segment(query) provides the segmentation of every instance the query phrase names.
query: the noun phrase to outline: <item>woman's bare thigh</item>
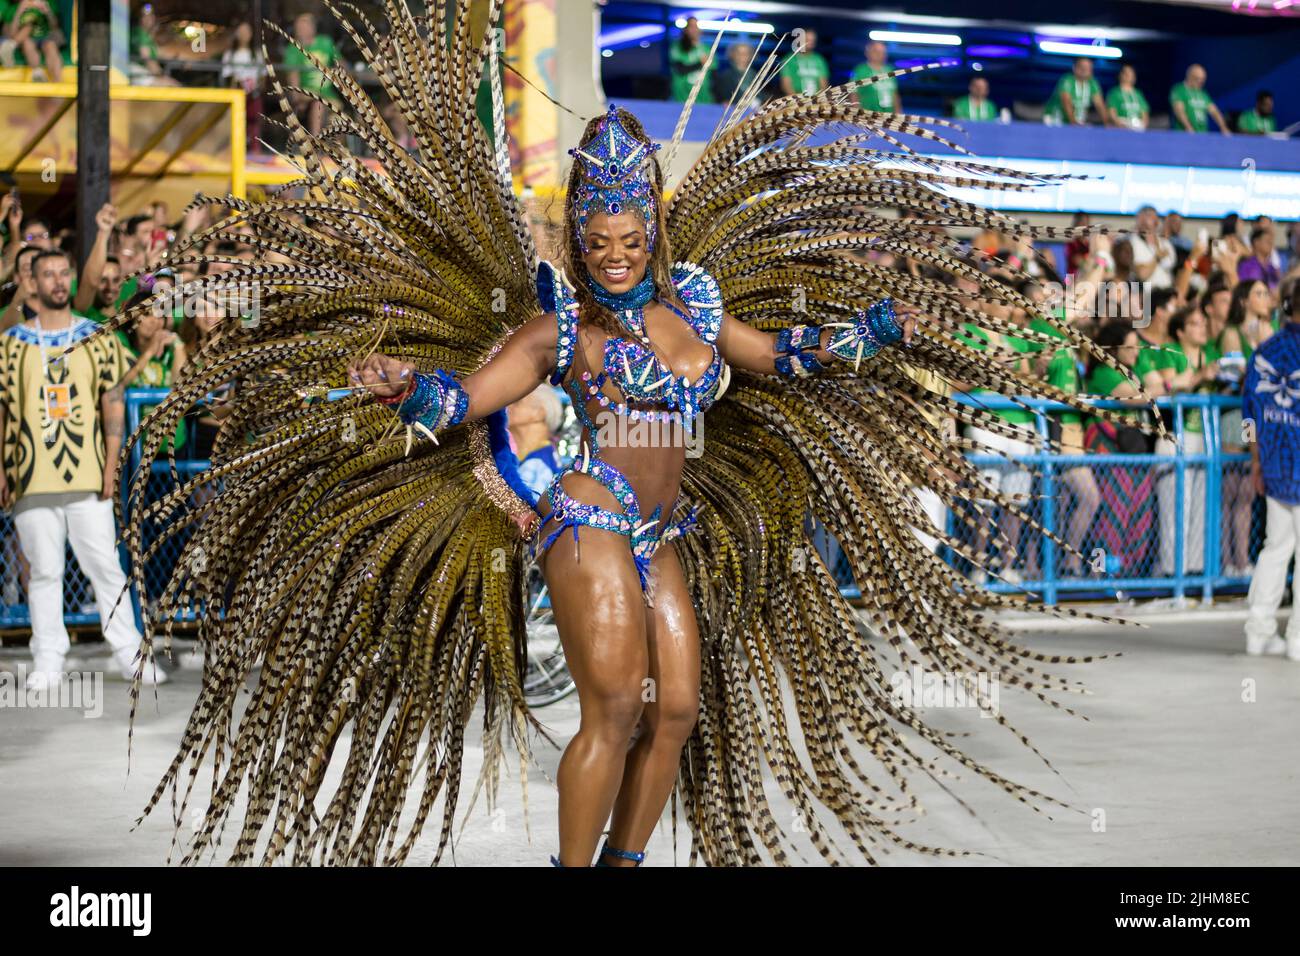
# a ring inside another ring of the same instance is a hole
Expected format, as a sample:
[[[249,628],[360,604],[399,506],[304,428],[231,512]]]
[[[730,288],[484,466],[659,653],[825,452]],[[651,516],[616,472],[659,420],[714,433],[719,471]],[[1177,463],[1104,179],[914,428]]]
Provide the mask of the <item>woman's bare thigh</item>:
[[[579,526],[577,543],[570,528],[564,531],[541,557],[541,567],[548,587],[557,630],[585,713],[590,705],[617,704],[634,691],[638,697],[649,670],[644,599],[627,536],[587,526]],[[554,522],[542,528],[544,536],[554,529]]]
[[[675,545],[660,547],[652,562],[654,581],[654,606],[645,611],[650,678],[654,681],[652,699],[647,701],[645,718],[652,728],[661,719],[680,721],[697,713],[700,690],[700,643],[696,615]]]

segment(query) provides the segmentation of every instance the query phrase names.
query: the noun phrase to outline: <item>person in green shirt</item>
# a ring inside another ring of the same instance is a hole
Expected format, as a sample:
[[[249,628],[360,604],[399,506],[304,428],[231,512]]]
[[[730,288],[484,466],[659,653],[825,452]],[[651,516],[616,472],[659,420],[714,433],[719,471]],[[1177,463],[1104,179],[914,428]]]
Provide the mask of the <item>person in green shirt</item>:
[[[1259,280],[1241,280],[1230,291],[1224,283],[1212,288],[1201,297],[1201,311],[1220,309],[1223,298],[1227,298],[1226,318],[1219,335],[1216,350],[1219,368],[1218,384],[1220,393],[1239,396],[1244,378],[1255,352],[1275,333],[1271,325],[1272,299],[1266,284]],[[1223,471],[1220,510],[1225,517],[1221,550],[1225,572],[1231,576],[1249,576],[1250,533],[1255,494],[1249,473],[1235,468],[1228,468]],[[1220,426],[1221,446],[1225,453],[1240,454],[1249,450],[1241,408],[1234,407],[1221,410]],[[1212,339],[1206,348],[1216,344]]]
[[[701,33],[697,18],[689,17],[677,42],[671,45],[669,55],[671,74],[671,98],[678,102],[685,102],[696,84],[704,73],[709,51],[701,42]],[[696,102],[708,103],[713,102],[710,85],[707,81],[701,86]]]
[[[1141,319],[1146,324],[1136,323],[1139,351],[1133,370],[1148,393],[1156,397],[1168,394],[1168,380],[1172,374],[1167,347],[1175,342],[1168,332],[1168,324],[1177,307],[1177,293],[1171,288],[1160,287],[1151,290],[1149,300],[1149,312],[1142,312]],[[1172,430],[1172,419],[1168,419],[1168,425]]]
[[[130,367],[123,379],[126,388],[170,388],[187,362],[187,352],[184,340],[171,328],[167,317],[155,302],[155,307],[143,310],[132,324],[127,350]],[[183,450],[187,435],[184,418],[178,424],[170,446],[179,454]],[[153,291],[140,291],[125,307],[130,310],[148,302],[153,296]],[[141,405],[140,412],[142,420],[158,406],[154,405]],[[160,451],[167,453],[168,443],[164,441]]]
[[[4,36],[11,44],[22,52],[26,64],[36,70],[43,66],[46,78],[53,82],[61,81],[63,64],[61,48],[65,43],[57,11],[50,0],[15,0],[0,9],[0,19],[3,23]]]
[[[1148,126],[1150,112],[1148,103],[1143,93],[1136,86],[1136,71],[1132,65],[1124,64],[1120,69],[1117,85],[1110,90],[1106,98],[1106,104],[1113,125],[1138,129],[1144,129]]]
[[[1087,449],[1096,456],[1094,470],[1104,506],[1103,519],[1095,529],[1109,561],[1116,559],[1115,573],[1125,576],[1146,576],[1155,546],[1156,499],[1154,471],[1145,461],[1131,466],[1106,461],[1109,454],[1151,454],[1150,417],[1138,388],[1125,370],[1135,377],[1141,341],[1129,321],[1109,321],[1098,330],[1095,341],[1102,353],[1110,355],[1121,368],[1112,368],[1093,355],[1085,382],[1085,394],[1114,401],[1132,400],[1132,407],[1109,412],[1126,422],[1107,421],[1090,415],[1086,436]]]
[[[294,19],[294,38],[301,49],[291,44],[286,47],[283,55],[284,65],[288,73],[288,85],[327,99],[340,100],[339,93],[312,60],[327,68],[339,65],[342,61],[334,42],[329,36],[318,34],[315,17],[309,13],[303,13]],[[312,135],[319,135],[323,124],[324,105],[301,93],[293,92],[289,96],[296,112],[307,110],[307,126]]]
[[[15,55],[18,49],[18,45],[9,35],[9,24],[12,18],[13,6],[10,0],[0,0],[0,69],[12,69],[16,67],[16,59]]]
[[[1224,135],[1231,135],[1222,114],[1205,89],[1206,70],[1198,64],[1193,64],[1187,70],[1184,82],[1175,85],[1170,91],[1170,101],[1177,128],[1190,132],[1208,132],[1208,118],[1213,118]]]
[[[1255,108],[1243,112],[1238,119],[1238,132],[1250,134],[1264,134],[1276,132],[1273,95],[1270,91],[1264,90],[1257,93],[1256,104]]]
[[[1168,330],[1173,342],[1165,346],[1169,372],[1167,387],[1169,394],[1210,393],[1215,390],[1219,367],[1208,350],[1208,322],[1196,305],[1180,308],[1169,321]],[[1184,571],[1199,574],[1204,563],[1205,465],[1188,464],[1185,470],[1183,519],[1184,535]],[[1176,501],[1176,472],[1169,468],[1157,481],[1161,528],[1159,576],[1174,574],[1174,520]],[[1201,409],[1186,409],[1183,414],[1182,451],[1189,456],[1205,452],[1204,426]],[[1173,454],[1176,450],[1172,443],[1162,440],[1157,442],[1157,454]]]
[[[824,58],[815,51],[817,35],[814,30],[804,29],[801,35],[802,39],[795,39],[795,54],[787,60],[780,72],[780,86],[784,94],[815,95],[829,86],[829,68]]]
[[[1032,488],[1033,475],[1016,460],[1034,453],[1036,448],[1028,441],[1035,430],[1036,415],[1031,411],[1020,407],[991,410],[994,415],[1025,433],[1026,438],[1022,440],[972,425],[966,427],[967,438],[974,442],[974,453],[1000,455],[1006,459],[978,466],[982,484],[993,491],[1025,504]],[[1031,343],[1017,336],[987,330],[973,323],[964,323],[958,341],[976,351],[994,351],[1000,354],[1008,371],[1029,374]],[[1012,567],[1020,548],[1023,521],[1009,511],[1004,511],[998,523],[998,530],[1005,538],[1008,546],[1000,561],[1000,576],[1009,583],[1018,583],[1024,578]],[[984,554],[992,534],[992,515],[987,508],[980,520],[980,527],[974,547],[975,553]],[[994,318],[1010,317],[1011,307],[999,302],[966,300],[963,304],[980,309]],[[1026,555],[1026,569],[1031,579],[1037,577],[1037,549],[1029,549]],[[981,573],[977,572],[972,579],[977,584],[984,583]],[[978,396],[991,393],[977,390],[971,393],[978,404]],[[1025,354],[1025,359],[1012,358],[1018,354]]]
[[[95,321],[102,324],[118,314],[120,304],[119,299],[124,284],[120,262],[116,256],[109,255],[105,259],[91,304],[83,310],[83,314]]]
[[[896,78],[888,77],[858,88],[857,93],[862,108],[882,112],[897,113],[902,111],[901,103],[898,95]],[[886,46],[880,41],[871,41],[865,48],[866,60],[858,65],[852,73],[852,80],[860,80],[888,74],[894,69],[887,61]]]
[[[132,84],[154,86],[180,86],[179,81],[167,74],[160,63],[161,53],[155,35],[158,26],[155,12],[150,4],[144,4],[141,8],[138,20],[129,32],[129,69]]]
[[[1097,343],[1102,349],[1112,350],[1116,361],[1140,379],[1138,364],[1142,351],[1138,335],[1128,322],[1112,321],[1103,326],[1097,337]],[[1085,381],[1084,391],[1087,395],[1113,399],[1140,398],[1138,389],[1122,371],[1094,360]],[[1136,424],[1141,423],[1147,415],[1140,409],[1118,411],[1123,417],[1131,420]],[[1101,420],[1090,416],[1090,424]]]
[[[1089,105],[1095,108],[1105,125],[1110,125],[1109,115],[1102,97],[1101,89],[1093,74],[1093,61],[1087,57],[1080,57],[1075,60],[1071,73],[1063,75],[1058,81],[1052,95],[1045,107],[1044,119],[1049,122],[1071,125],[1087,125]]]
[[[1074,396],[1081,392],[1082,381],[1078,351],[1070,345],[1067,334],[1057,325],[1039,314],[1028,323],[1028,330],[1062,341],[1062,347],[1055,348],[1040,342],[1029,342],[1030,350],[1036,356],[1033,366],[1034,374],[1067,395]],[[1060,473],[1065,492],[1073,498],[1073,508],[1067,502],[1062,514],[1070,515],[1065,538],[1070,545],[1082,551],[1085,538],[1101,504],[1101,493],[1091,467],[1085,464],[1065,465]],[[1050,436],[1059,442],[1064,455],[1081,455],[1086,454],[1082,414],[1076,411],[1064,411],[1053,415],[1049,425]],[[1035,279],[1024,279],[1018,287],[1019,292],[1042,308],[1046,308],[1046,292]],[[1076,554],[1061,554],[1061,573],[1077,576],[1083,573],[1082,561]],[[1065,320],[1065,307],[1060,305],[1054,312],[1058,320]],[[1017,320],[1023,323],[1024,315],[1017,309]]]
[[[997,107],[989,98],[989,83],[985,77],[975,76],[970,81],[968,87],[968,95],[958,98],[953,105],[953,118],[972,120],[985,121],[996,120],[998,115]]]

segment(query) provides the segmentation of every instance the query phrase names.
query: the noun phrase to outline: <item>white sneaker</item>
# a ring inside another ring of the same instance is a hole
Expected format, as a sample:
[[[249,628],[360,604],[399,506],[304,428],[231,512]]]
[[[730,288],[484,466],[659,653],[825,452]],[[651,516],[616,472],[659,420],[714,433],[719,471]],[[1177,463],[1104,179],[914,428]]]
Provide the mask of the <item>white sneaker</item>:
[[[152,686],[161,685],[170,682],[171,678],[160,664],[151,664],[146,666],[141,678],[142,685],[147,686]]]
[[[156,686],[170,682],[170,678],[162,667],[155,664],[146,664],[141,676],[141,686]],[[121,669],[121,674],[124,680],[133,681],[135,677],[134,667]]]
[[[1285,656],[1292,661],[1300,662],[1300,634],[1295,635],[1288,635],[1285,644]]]
[[[146,662],[141,678],[142,686],[154,686],[166,683],[171,679],[156,660],[152,663]],[[129,681],[134,681],[136,666],[133,653],[129,656],[125,653],[114,653],[113,658],[123,679]]]
[[[1288,650],[1288,644],[1277,633],[1265,638],[1247,634],[1247,654],[1251,656],[1274,655],[1280,655]],[[1298,643],[1296,651],[1300,652],[1300,643]]]

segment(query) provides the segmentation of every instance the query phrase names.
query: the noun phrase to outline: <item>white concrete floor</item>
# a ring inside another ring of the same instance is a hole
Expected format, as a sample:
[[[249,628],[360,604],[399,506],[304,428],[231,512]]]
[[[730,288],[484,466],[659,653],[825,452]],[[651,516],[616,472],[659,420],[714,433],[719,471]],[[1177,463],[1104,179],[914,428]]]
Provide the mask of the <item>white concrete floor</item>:
[[[915,781],[928,813],[901,832],[914,841],[982,852],[956,865],[1275,865],[1300,863],[1300,662],[1244,656],[1240,622],[1198,619],[1193,611],[1184,621],[1145,628],[1084,629],[1022,634],[1019,639],[1040,650],[1072,654],[1123,653],[1117,659],[1055,671],[1084,680],[1092,695],[1075,699],[1090,721],[1079,720],[1004,688],[1000,708],[1056,765],[1058,778],[1006,731],[968,711],[937,711],[942,727],[976,733],[962,743],[968,753],[1012,779],[1063,798],[1082,809],[1039,815],[968,772],[952,787],[975,811],[973,816],[931,783]],[[163,865],[173,836],[166,803],[132,833],[132,826],[174,752],[200,677],[191,668],[147,698],[135,726],[131,768],[128,775],[125,683],[106,677],[104,716],[89,720],[73,709],[0,709],[0,865]],[[524,826],[516,761],[502,781],[498,811],[489,816],[481,798],[444,865],[544,865],[556,846],[556,795],[552,780],[560,753],[538,748],[528,787],[531,845]],[[575,697],[538,712],[562,743],[578,725]],[[457,817],[464,818],[481,758],[474,722],[466,744],[466,782]],[[674,863],[667,815],[649,847],[648,866]],[[429,863],[436,844],[436,813],[409,862]],[[104,659],[85,649],[69,660],[69,669],[102,666]],[[881,861],[893,865],[934,865],[927,859],[895,851]],[[0,669],[12,670],[26,658],[19,650],[0,651]],[[688,833],[680,829],[676,862],[687,861]],[[809,849],[801,862],[821,866],[821,857]],[[789,814],[788,804],[772,795],[775,812]],[[1096,810],[1104,811],[1105,831],[1095,830]],[[840,833],[836,843],[849,853],[850,842]],[[1254,702],[1242,700],[1253,687]]]

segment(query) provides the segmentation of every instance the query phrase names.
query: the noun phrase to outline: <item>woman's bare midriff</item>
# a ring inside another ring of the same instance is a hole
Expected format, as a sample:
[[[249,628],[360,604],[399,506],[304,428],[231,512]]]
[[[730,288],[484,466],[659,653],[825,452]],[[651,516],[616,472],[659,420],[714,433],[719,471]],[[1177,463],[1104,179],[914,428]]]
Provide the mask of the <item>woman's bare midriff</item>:
[[[698,434],[688,435],[677,415],[669,422],[636,420],[592,399],[584,404],[588,415],[597,428],[594,442],[589,428],[583,427],[582,438],[588,449],[598,449],[595,455],[625,475],[636,495],[642,523],[648,519],[658,505],[661,509],[659,531],[667,526],[678,498],[687,451],[696,448],[703,437],[701,421],[695,423]],[[703,374],[712,358],[712,351],[681,319],[663,307],[653,305],[645,310],[650,340],[683,355],[658,353],[661,362],[694,382]],[[580,330],[580,344],[569,379],[580,383],[584,370],[598,376],[603,366],[605,345],[610,336],[597,327],[583,326]],[[561,477],[561,488],[576,500],[618,512],[625,510],[598,480],[578,472]],[[601,390],[612,405],[626,400],[616,385],[606,381]],[[644,411],[664,412],[664,406],[635,404],[631,407]],[[550,514],[550,502],[544,495],[538,509],[543,516]]]

